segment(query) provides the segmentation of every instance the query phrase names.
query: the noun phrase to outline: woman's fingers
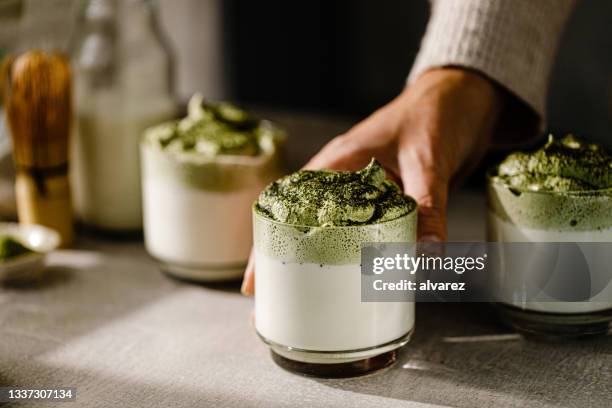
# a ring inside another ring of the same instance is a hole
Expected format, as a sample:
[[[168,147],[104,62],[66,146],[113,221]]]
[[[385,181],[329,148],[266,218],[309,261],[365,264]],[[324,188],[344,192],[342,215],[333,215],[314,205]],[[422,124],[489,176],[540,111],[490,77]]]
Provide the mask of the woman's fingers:
[[[418,225],[417,232],[419,241],[428,242],[439,242],[446,240],[446,211],[448,192],[448,180],[435,166],[434,160],[430,161],[428,157],[419,156],[415,149],[406,149],[399,153],[399,162],[404,191],[408,195],[412,196],[418,202]]]
[[[365,167],[361,163],[363,160],[359,152],[359,146],[355,142],[350,132],[348,134],[337,136],[325,145],[304,167],[304,169],[314,170],[319,169],[330,169],[348,171],[352,171]]]
[[[241,288],[241,293],[247,296],[251,296],[254,294],[255,290],[254,282],[255,278],[255,257],[252,249],[245,272]]]
[[[303,168],[308,169],[320,169],[325,168],[344,171],[354,171],[364,168],[374,156],[386,167],[393,172],[397,173],[397,166],[393,164],[396,160],[394,154],[395,150],[394,139],[396,127],[395,123],[397,114],[387,107],[380,109],[342,135],[336,137],[324,146]]]

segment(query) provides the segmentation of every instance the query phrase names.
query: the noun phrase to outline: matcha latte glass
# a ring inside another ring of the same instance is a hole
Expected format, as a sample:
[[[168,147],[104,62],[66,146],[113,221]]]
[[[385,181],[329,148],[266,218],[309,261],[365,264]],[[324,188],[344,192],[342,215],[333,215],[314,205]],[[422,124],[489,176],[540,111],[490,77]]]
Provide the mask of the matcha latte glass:
[[[504,160],[488,177],[488,240],[494,242],[573,243],[612,243],[612,189],[610,185],[612,165],[609,154],[600,146],[587,143],[572,136],[567,136],[559,141],[551,137],[546,145],[538,151],[529,153],[514,153]],[[554,337],[578,337],[607,333],[612,319],[612,283],[608,283],[604,288],[590,298],[583,301],[556,301],[552,299],[531,301],[524,295],[523,286],[535,272],[533,258],[522,260],[506,259],[516,265],[525,265],[507,270],[504,276],[498,277],[498,291],[501,295],[500,312],[502,319],[517,329],[528,333]],[[602,246],[590,252],[586,258],[587,264],[612,262],[612,255]],[[577,284],[589,279],[587,270],[576,271]]]
[[[146,130],[141,143],[141,160],[145,242],[148,252],[160,261],[164,271],[176,277],[199,281],[215,281],[236,279],[242,277],[252,243],[250,206],[260,191],[280,174],[277,147],[284,134],[269,122],[256,120],[229,104],[206,105],[198,94],[189,103],[188,116],[180,121],[165,123]]]
[[[410,198],[402,195],[394,184],[384,180],[384,170],[374,161],[363,171],[352,173],[325,171],[302,171],[285,177],[267,187],[253,207],[254,231],[254,251],[256,263],[255,295],[256,327],[258,334],[271,349],[274,360],[283,367],[309,375],[331,377],[353,376],[388,366],[395,361],[396,350],[409,341],[414,325],[414,302],[361,302],[361,244],[375,242],[414,242],[416,237],[416,203]]]

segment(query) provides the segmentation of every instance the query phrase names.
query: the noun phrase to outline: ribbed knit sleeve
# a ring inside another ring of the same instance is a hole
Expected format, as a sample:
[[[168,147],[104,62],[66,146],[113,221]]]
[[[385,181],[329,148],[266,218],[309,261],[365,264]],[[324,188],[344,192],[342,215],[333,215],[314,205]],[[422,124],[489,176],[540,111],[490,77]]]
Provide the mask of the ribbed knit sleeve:
[[[574,5],[575,0],[431,0],[432,5],[431,16],[416,60],[408,79],[409,83],[428,69],[445,66],[464,66],[481,72],[488,77],[494,80],[525,102],[539,114],[540,118],[544,118],[548,82],[555,54],[564,25]]]

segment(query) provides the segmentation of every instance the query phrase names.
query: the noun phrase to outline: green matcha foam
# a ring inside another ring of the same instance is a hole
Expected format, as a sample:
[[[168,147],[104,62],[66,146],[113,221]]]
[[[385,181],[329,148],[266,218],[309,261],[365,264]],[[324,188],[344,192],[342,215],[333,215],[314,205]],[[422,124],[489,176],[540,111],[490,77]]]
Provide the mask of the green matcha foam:
[[[587,142],[571,135],[559,140],[550,135],[548,142],[541,148],[533,152],[520,152],[512,153],[491,172],[489,179],[489,205],[500,218],[515,224],[533,228],[569,231],[603,230],[612,227],[612,156],[600,145]]]
[[[568,135],[559,140],[550,135],[547,143],[541,148],[533,152],[517,152],[510,155],[499,164],[497,171],[498,180],[509,186],[520,190],[566,192],[575,191],[587,191],[612,188],[612,156],[600,145],[593,143],[589,143],[572,135]]]
[[[282,178],[271,184],[262,192],[253,207],[254,219],[254,242],[257,251],[284,262],[310,263],[335,265],[360,263],[361,244],[369,242],[414,242],[416,238],[417,205],[413,199],[402,194],[398,186],[385,179],[385,172],[377,161],[373,160],[366,168],[357,172],[341,172],[326,170],[315,171],[303,170]]]
[[[398,218],[411,212],[416,206],[415,201],[404,195],[395,183],[385,179],[385,172],[379,162],[373,159],[367,167],[357,172],[344,172],[328,170],[303,170],[284,177],[271,184],[260,194],[257,204],[258,210],[272,219],[280,222],[308,226],[347,226],[380,223]]]
[[[195,94],[190,100],[188,106],[188,115],[181,120],[163,124],[148,131],[148,138],[158,143],[160,147],[167,151],[205,156],[232,155],[257,156],[264,150],[262,145],[268,143],[277,136],[271,129],[253,116],[229,103],[206,103],[200,94]]]
[[[145,130],[141,145],[141,150],[148,173],[157,178],[167,178],[178,180],[193,188],[215,191],[229,191],[258,183],[262,180],[270,180],[278,176],[278,147],[285,138],[285,133],[268,121],[260,120],[228,103],[206,103],[200,94],[196,94],[189,100],[187,116],[180,120],[163,123]]]
[[[10,236],[0,236],[0,262],[5,262],[13,259],[22,255],[33,253],[35,252],[24,245],[16,239]]]

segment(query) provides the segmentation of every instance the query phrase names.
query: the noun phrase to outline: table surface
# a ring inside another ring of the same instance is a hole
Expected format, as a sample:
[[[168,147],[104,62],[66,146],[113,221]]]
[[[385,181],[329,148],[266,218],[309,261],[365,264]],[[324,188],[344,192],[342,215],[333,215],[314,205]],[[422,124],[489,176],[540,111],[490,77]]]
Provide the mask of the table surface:
[[[489,306],[482,304],[419,304],[417,308],[417,327],[413,339],[401,352],[398,363],[386,371],[355,379],[330,380],[310,379],[286,372],[272,362],[267,349],[257,337],[250,322],[254,300],[240,296],[237,285],[207,287],[178,282],[164,276],[139,242],[123,242],[82,239],[77,249],[58,251],[50,256],[46,278],[36,286],[0,289],[0,385],[36,387],[77,387],[77,405],[68,403],[62,405],[84,407],[171,407],[215,406],[274,407],[280,406],[417,407],[436,406],[471,407],[563,407],[612,406],[612,336],[567,344],[551,344],[528,341],[498,324]],[[481,193],[458,193],[451,201],[449,236],[455,240],[482,240],[484,201]]]

